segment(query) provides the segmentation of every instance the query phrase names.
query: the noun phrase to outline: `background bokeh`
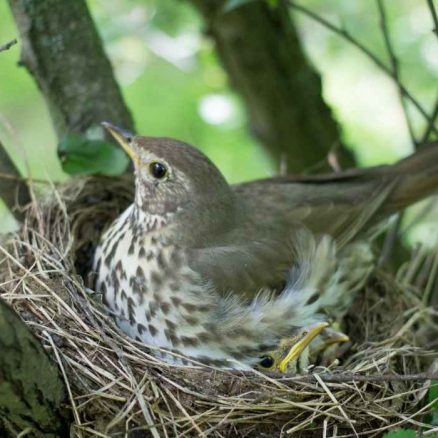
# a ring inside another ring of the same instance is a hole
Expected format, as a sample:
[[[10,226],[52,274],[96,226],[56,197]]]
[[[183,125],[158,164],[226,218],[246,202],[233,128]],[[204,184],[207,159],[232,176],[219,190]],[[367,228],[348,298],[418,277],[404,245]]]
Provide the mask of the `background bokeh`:
[[[113,65],[127,103],[133,114],[138,132],[149,135],[176,137],[198,146],[215,162],[231,183],[274,174],[276,169],[261,147],[247,132],[244,107],[229,86],[225,73],[219,64],[212,45],[204,35],[203,23],[189,3],[173,0],[89,0],[89,5]],[[343,39],[298,12],[294,14],[308,57],[322,75],[324,95],[342,128],[345,143],[354,150],[361,166],[392,162],[413,151],[396,85],[365,56]],[[19,46],[0,55],[0,137],[22,172],[37,179],[63,180],[68,177],[62,172],[56,156],[56,140],[43,98],[25,69],[17,66]],[[392,40],[401,66],[403,83],[430,113],[438,94],[438,38],[432,32],[433,24],[425,0],[388,0],[386,3]],[[378,19],[376,3],[368,0],[307,0],[301,4],[314,10],[340,27],[344,27],[382,59],[388,61]],[[18,35],[6,1],[0,3],[0,44]],[[430,237],[431,230],[436,230],[437,213],[428,213],[412,238]],[[0,205],[0,230],[10,229],[14,224],[11,216]],[[418,136],[424,129],[424,122],[415,110],[407,106]]]

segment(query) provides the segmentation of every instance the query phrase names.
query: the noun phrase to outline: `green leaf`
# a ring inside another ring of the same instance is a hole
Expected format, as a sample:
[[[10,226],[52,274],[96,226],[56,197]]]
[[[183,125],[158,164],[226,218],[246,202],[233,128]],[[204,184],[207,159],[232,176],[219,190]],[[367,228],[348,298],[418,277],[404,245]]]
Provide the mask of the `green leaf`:
[[[113,176],[122,174],[126,169],[130,160],[121,149],[103,140],[92,140],[76,133],[68,133],[58,145],[58,155],[60,158],[62,167],[65,172],[71,175],[82,175],[97,174]]]
[[[432,408],[438,412],[438,380],[433,380],[431,384],[431,386],[429,390],[428,397],[429,402],[433,402]]]
[[[416,438],[417,434],[415,430],[409,429],[400,429],[400,430],[392,432],[390,432],[384,435],[384,438]]]
[[[431,403],[432,412],[426,416],[424,421],[429,424],[433,426],[438,426],[438,380],[433,380],[430,388],[428,394],[428,402]]]
[[[227,1],[226,1],[223,7],[223,12],[226,13],[231,11],[246,4],[251,3],[257,1],[261,1],[259,0],[229,0]]]

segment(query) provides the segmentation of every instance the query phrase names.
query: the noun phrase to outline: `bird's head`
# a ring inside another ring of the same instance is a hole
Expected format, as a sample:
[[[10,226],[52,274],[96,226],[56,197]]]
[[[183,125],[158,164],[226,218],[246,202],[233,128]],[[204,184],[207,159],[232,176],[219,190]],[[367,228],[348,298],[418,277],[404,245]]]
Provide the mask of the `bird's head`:
[[[277,349],[267,353],[262,356],[257,366],[261,370],[265,371],[274,370],[279,371],[283,373],[288,371],[289,366],[299,358],[301,354],[310,344],[328,325],[326,322],[318,322],[306,327],[297,328],[295,332],[292,336],[282,339],[279,344]]]
[[[177,218],[193,227],[197,227],[198,234],[202,225],[215,228],[227,226],[225,217],[229,218],[233,216],[233,194],[228,184],[216,166],[202,153],[192,146],[177,140],[168,138],[148,137],[138,136],[104,121],[103,125],[123,148],[133,161],[135,169],[136,183],[135,204],[146,213]]]

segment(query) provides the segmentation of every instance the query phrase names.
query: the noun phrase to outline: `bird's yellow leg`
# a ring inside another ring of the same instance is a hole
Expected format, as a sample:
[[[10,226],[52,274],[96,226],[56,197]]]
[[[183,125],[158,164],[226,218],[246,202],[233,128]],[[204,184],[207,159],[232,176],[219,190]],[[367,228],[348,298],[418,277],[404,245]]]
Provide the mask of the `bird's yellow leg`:
[[[285,357],[280,360],[277,367],[280,372],[286,372],[288,366],[290,362],[296,360],[305,349],[313,340],[317,336],[326,328],[329,324],[325,322],[320,322],[308,327],[300,333],[298,340],[291,346]]]

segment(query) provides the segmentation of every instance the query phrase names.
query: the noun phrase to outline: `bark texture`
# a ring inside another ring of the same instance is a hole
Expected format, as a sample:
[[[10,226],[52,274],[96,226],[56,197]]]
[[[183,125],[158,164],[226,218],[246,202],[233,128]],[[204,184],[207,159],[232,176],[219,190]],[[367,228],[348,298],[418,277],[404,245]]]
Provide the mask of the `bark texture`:
[[[10,158],[0,141],[0,197],[18,221],[22,218],[22,214],[20,210],[20,206],[24,206],[25,204],[29,203],[31,199],[28,186],[20,176],[18,170]]]
[[[298,36],[286,4],[282,0],[277,7],[271,7],[264,1],[256,1],[245,4],[228,12],[224,10],[225,0],[191,0],[204,17],[208,34],[213,38],[220,58],[229,76],[231,84],[242,97],[248,109],[251,129],[277,161],[286,160],[288,171],[300,172],[326,160],[328,152],[335,147],[339,147],[339,160],[342,165],[349,166],[353,164],[353,158],[341,145],[339,129],[321,95],[321,80],[304,55]]]
[[[129,129],[133,129],[132,117],[124,103],[119,87],[115,80],[111,66],[84,0],[67,1],[51,0],[8,0],[20,33],[22,46],[21,62],[33,76],[48,104],[59,140],[68,131],[85,132],[89,126],[107,120]]]
[[[61,404],[65,396],[63,383],[59,377],[57,368],[48,358],[40,343],[10,307],[0,300],[0,427],[7,431],[9,436],[16,436],[21,432],[28,430],[28,436],[41,437],[61,437],[68,436],[68,424],[64,413],[61,409]]]

